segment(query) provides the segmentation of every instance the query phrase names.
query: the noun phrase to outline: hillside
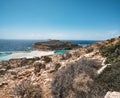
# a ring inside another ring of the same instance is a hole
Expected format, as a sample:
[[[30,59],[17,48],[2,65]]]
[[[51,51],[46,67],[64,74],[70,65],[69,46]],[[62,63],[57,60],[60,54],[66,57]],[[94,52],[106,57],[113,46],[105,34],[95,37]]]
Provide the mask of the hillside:
[[[0,98],[54,98],[117,98],[115,97],[110,97],[115,95],[119,98],[120,96],[120,64],[120,37],[112,39],[102,42],[96,43],[86,48],[79,48],[75,49],[71,52],[67,53],[63,55],[48,56],[44,56],[40,58],[36,57],[37,58],[25,59],[27,58],[19,59],[15,59],[4,62],[0,62]]]

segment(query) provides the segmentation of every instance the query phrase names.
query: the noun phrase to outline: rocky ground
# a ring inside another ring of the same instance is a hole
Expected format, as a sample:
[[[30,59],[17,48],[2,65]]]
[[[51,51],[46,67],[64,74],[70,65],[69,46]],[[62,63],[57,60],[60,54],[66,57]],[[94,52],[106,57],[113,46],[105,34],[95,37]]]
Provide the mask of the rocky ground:
[[[104,71],[107,67],[111,65],[112,64],[107,64],[105,63],[106,59],[106,57],[102,55],[101,56],[100,50],[102,47],[107,46],[111,43],[114,44],[112,43],[116,44],[119,40],[120,42],[120,37],[115,39],[108,40],[104,42],[97,43],[86,48],[80,48],[72,51],[72,52],[64,54],[65,55],[47,56],[43,56],[40,58],[34,58],[28,59],[24,58],[20,59],[14,59],[4,62],[0,62],[0,98],[120,98],[120,86],[116,89],[108,88],[104,88],[104,89],[100,86],[98,81],[99,81],[98,77],[101,76]],[[118,76],[120,73],[119,67],[117,72]],[[117,82],[120,83],[120,81]]]

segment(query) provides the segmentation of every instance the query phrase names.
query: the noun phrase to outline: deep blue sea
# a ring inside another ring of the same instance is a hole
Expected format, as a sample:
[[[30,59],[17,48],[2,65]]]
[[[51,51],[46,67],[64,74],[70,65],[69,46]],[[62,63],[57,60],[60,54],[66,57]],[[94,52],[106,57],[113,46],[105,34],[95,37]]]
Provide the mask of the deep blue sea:
[[[11,52],[25,51],[34,50],[33,47],[34,43],[39,42],[46,41],[48,40],[0,40],[0,55],[0,59],[3,59],[1,57],[4,57],[9,55],[13,53]],[[99,42],[99,39],[98,41],[96,40],[60,40],[66,42],[70,42],[78,44],[83,46],[87,46],[92,44],[96,42]],[[56,52],[56,54],[64,54],[66,51],[65,50],[63,51],[64,50]]]

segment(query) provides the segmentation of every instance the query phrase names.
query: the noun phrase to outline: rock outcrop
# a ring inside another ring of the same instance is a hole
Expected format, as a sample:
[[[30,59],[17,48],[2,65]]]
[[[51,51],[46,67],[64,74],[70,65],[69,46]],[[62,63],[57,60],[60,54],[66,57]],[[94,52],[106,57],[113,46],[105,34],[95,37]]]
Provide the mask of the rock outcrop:
[[[120,98],[120,92],[114,92],[116,91],[112,92],[109,91],[109,93],[108,91],[104,98]]]
[[[49,41],[43,42],[39,42],[35,43],[34,48],[38,50],[45,50],[43,51],[48,50],[68,50],[77,49],[81,47],[81,46],[78,45],[70,42],[64,42],[57,40],[51,40]]]
[[[87,51],[88,53],[94,51],[100,50],[104,47],[107,46],[114,45],[120,41],[120,35],[119,37],[110,39],[102,42],[96,42],[96,43],[91,45],[87,47]]]

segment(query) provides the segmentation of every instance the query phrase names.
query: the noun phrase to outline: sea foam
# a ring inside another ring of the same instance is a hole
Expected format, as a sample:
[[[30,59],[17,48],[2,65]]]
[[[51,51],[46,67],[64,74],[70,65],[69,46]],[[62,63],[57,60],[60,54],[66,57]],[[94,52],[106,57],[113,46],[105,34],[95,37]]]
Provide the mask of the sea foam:
[[[30,58],[39,57],[47,55],[53,55],[54,53],[54,51],[40,51],[34,50],[36,51],[31,51],[27,52],[29,51],[18,52],[14,52],[11,54],[4,56],[0,57],[0,61],[4,61],[17,58]]]

